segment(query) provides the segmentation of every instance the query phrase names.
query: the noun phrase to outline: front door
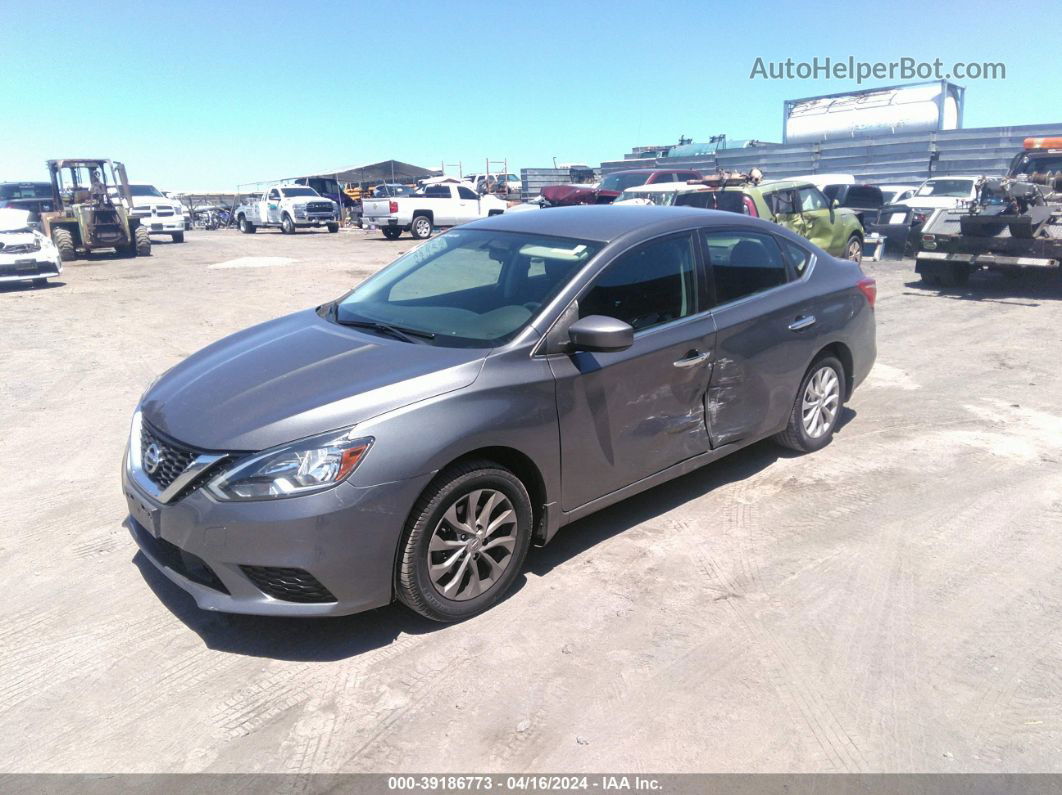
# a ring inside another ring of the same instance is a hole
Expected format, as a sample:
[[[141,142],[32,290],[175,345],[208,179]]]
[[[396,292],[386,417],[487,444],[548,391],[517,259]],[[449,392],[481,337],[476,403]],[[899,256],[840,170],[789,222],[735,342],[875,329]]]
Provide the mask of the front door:
[[[835,224],[835,214],[823,193],[813,186],[799,188],[798,196],[802,215],[805,223],[805,231],[802,235],[824,250],[836,256],[843,256],[845,240],[838,240],[839,235],[843,233],[842,224]]]
[[[281,207],[281,197],[278,189],[274,188],[268,191],[265,203],[265,220],[270,223],[280,223],[282,214]]]
[[[712,282],[715,307],[711,311],[717,331],[715,360],[708,397],[708,423],[713,447],[763,436],[778,428],[790,413],[804,370],[816,350],[817,334],[814,298],[800,277],[811,260],[810,252],[776,235],[740,230],[704,230],[702,240]]]
[[[621,255],[604,269],[578,300],[578,316],[605,315],[625,321],[635,328],[633,347],[621,352],[558,354],[548,359],[556,379],[562,461],[562,508],[573,509],[709,449],[704,407],[711,366],[714,329],[711,317],[702,311],[702,279],[693,232],[660,238]]]

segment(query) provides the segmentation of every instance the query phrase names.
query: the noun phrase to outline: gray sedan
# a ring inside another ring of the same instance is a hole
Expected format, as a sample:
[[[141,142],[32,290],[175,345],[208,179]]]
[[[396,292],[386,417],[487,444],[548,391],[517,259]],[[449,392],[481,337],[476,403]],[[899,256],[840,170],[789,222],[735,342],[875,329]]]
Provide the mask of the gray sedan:
[[[498,602],[518,577],[530,545],[548,543],[561,526],[769,436],[798,451],[811,452],[829,443],[846,400],[875,361],[874,283],[852,262],[835,258],[777,225],[739,215],[685,208],[588,206],[500,216],[469,224],[427,241],[337,300],[244,330],[189,356],[148,388],[135,412],[122,477],[133,536],[146,557],[208,610],[294,616],[341,615],[386,605],[396,598],[423,615],[442,621],[464,620]]]

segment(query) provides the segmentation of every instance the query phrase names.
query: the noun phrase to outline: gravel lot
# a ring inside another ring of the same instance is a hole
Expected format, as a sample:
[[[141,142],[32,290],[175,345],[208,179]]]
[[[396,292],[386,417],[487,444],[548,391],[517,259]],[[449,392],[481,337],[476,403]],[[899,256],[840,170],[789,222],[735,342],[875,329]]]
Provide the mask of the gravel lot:
[[[413,245],[359,232],[242,235],[222,231],[190,233],[184,245],[157,242],[152,258],[69,263],[60,281],[45,289],[0,287],[3,375],[0,388],[0,579],[6,586],[0,622],[0,771],[463,771],[1062,771],[1062,374],[1062,281],[975,278],[967,290],[921,289],[908,262],[866,265],[878,282],[879,363],[854,398],[834,444],[810,457],[790,457],[768,441],[569,527],[547,548],[533,551],[516,593],[490,612],[458,626],[434,625],[397,606],[343,619],[299,621],[205,614],[138,555],[125,529],[119,468],[132,408],[153,377],[205,344],[242,327],[334,297]]]

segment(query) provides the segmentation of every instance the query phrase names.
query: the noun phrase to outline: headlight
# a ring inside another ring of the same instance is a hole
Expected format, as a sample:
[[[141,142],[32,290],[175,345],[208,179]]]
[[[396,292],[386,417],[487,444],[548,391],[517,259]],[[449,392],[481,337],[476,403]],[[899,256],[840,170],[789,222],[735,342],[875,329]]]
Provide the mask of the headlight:
[[[214,478],[208,485],[209,491],[220,500],[253,500],[290,497],[319,491],[332,487],[346,478],[355,470],[374,442],[371,437],[355,438],[351,429],[346,431],[334,431],[275,448],[257,455]]]

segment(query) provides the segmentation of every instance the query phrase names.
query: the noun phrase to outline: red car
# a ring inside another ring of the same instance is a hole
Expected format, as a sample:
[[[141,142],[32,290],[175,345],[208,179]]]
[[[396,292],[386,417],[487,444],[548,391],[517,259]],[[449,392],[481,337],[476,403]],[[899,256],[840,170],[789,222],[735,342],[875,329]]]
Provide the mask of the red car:
[[[606,175],[599,185],[560,185],[544,187],[541,191],[541,196],[552,206],[566,206],[588,204],[610,204],[625,189],[642,185],[669,182],[683,182],[702,178],[698,172],[692,170],[676,169],[632,169],[613,173]]]

